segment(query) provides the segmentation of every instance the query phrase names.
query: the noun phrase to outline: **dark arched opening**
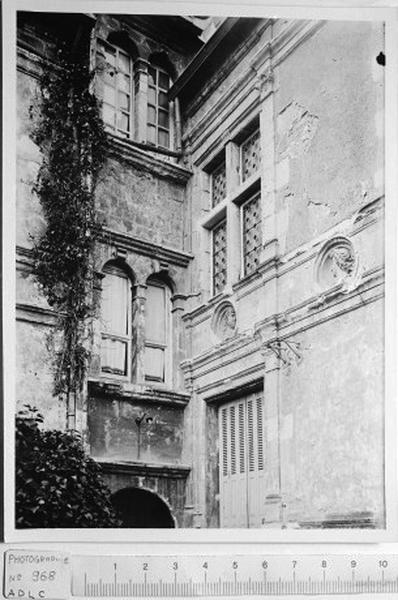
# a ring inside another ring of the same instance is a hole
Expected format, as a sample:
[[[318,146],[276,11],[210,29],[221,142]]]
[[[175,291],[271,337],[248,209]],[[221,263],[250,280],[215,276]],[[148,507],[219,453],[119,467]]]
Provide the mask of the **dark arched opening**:
[[[175,522],[167,505],[159,496],[154,493],[142,488],[125,488],[113,494],[111,500],[122,522],[122,527],[129,528],[175,528]]]

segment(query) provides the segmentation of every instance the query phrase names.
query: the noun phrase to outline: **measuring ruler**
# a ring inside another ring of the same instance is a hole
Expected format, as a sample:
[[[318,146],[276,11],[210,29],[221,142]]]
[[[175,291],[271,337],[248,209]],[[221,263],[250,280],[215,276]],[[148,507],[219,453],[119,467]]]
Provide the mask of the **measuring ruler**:
[[[57,600],[103,598],[158,598],[279,597],[289,597],[309,595],[327,597],[338,595],[344,598],[356,594],[362,594],[369,598],[398,598],[398,555],[361,554],[357,555],[338,554],[228,555],[178,555],[173,556],[157,555],[98,555],[71,555],[48,551],[10,550],[5,553],[4,596],[9,600]]]
[[[72,595],[84,598],[169,598],[266,596],[334,595],[373,594],[398,594],[398,555],[383,556],[370,554],[352,555],[283,555],[190,556],[72,556]]]

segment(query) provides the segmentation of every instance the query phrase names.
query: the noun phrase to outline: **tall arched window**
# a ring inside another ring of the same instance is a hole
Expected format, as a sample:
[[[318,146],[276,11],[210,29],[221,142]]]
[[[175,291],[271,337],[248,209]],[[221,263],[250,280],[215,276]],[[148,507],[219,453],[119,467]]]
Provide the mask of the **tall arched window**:
[[[171,140],[171,131],[170,106],[168,98],[168,92],[171,82],[169,74],[166,69],[152,61],[148,68],[148,92],[147,115],[147,142],[156,146],[166,148],[170,148]]]
[[[119,135],[127,137],[131,137],[132,132],[133,88],[133,61],[131,56],[123,49],[108,42],[98,40],[97,45],[97,64],[100,65],[100,73],[102,82],[102,109],[104,124],[111,130]]]
[[[165,383],[170,381],[171,371],[171,296],[169,287],[162,281],[154,277],[150,277],[147,281],[146,304],[145,333],[145,380]]]
[[[130,377],[131,337],[131,283],[126,273],[117,267],[109,264],[104,270],[104,278],[102,284],[101,319],[101,372],[115,376]]]

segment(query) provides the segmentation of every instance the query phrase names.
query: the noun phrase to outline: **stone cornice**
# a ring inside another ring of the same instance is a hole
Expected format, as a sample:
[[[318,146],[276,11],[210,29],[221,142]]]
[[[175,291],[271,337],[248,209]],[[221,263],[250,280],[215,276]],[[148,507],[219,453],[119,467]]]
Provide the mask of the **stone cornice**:
[[[239,21],[239,17],[227,17],[221,24],[209,40],[199,51],[194,57],[180,76],[174,83],[169,92],[169,99],[174,100],[186,88],[195,76],[198,71],[221,44],[227,35]]]
[[[289,24],[280,32],[278,36],[273,39],[271,44],[272,58],[272,64],[274,68],[276,66],[281,62],[293,51],[307,39],[322,27],[325,23],[325,21],[318,20],[314,21],[304,20],[295,20],[289,22]]]
[[[193,151],[198,147],[204,134],[208,136],[209,126],[215,127],[219,125],[220,115],[227,108],[230,114],[235,109],[234,100],[239,97],[239,93],[244,89],[246,95],[259,85],[258,76],[269,62],[272,55],[272,69],[283,60],[299,45],[323,25],[322,21],[293,21],[271,42],[266,43],[257,53],[251,61],[251,69],[236,79],[233,85],[229,87],[213,108],[203,117],[195,127],[184,135],[183,139],[189,140]],[[260,102],[260,93],[257,101]],[[253,106],[252,111],[257,107]]]
[[[122,139],[108,133],[108,155],[117,159],[126,161],[131,165],[139,168],[156,175],[158,177],[170,180],[184,186],[191,176],[192,172],[181,166],[156,157],[148,151],[146,151],[132,141]]]
[[[117,381],[112,382],[108,381],[90,379],[88,383],[89,389],[89,395],[92,397],[104,397],[110,400],[123,400],[139,402],[151,404],[159,404],[171,406],[177,408],[183,408],[190,402],[190,394],[184,393],[158,388],[152,388],[148,386],[142,386],[122,383]]]
[[[304,302],[284,312],[274,314],[255,324],[253,330],[241,333],[222,344],[214,346],[182,363],[181,367],[185,375],[195,379],[214,371],[217,366],[224,366],[239,361],[242,357],[255,356],[265,343],[270,343],[290,337],[361,307],[383,298],[384,294],[383,285],[384,270],[380,268],[364,275],[362,283],[350,293],[346,293],[341,286],[336,286],[322,294],[309,298]],[[235,377],[240,378],[241,373],[237,373]],[[208,389],[212,389],[212,383]]]
[[[241,383],[235,386],[228,387],[220,392],[213,393],[209,396],[204,396],[204,400],[209,403],[218,405],[219,404],[231,401],[237,398],[241,398],[246,395],[263,390],[264,386],[264,377],[260,376],[247,382]]]
[[[172,479],[186,479],[191,471],[191,467],[187,465],[163,464],[132,462],[112,460],[100,459],[93,457],[100,466],[103,472],[107,474],[121,474],[141,476],[158,477]]]
[[[173,249],[169,247],[163,246],[138,238],[132,236],[125,233],[115,231],[104,227],[99,233],[98,241],[124,249],[144,256],[148,256],[154,259],[182,267],[187,267],[189,263],[193,258],[191,254]]]
[[[54,326],[56,322],[59,315],[55,310],[51,309],[24,303],[16,302],[16,321],[22,321],[27,322],[33,324],[37,324],[49,326]]]

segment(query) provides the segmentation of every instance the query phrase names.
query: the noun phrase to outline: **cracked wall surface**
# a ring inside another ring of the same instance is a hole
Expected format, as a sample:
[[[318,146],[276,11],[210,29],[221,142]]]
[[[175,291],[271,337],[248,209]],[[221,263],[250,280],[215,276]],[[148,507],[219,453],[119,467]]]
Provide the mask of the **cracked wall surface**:
[[[282,249],[287,251],[327,229],[354,212],[358,208],[383,193],[383,183],[376,175],[383,166],[383,122],[382,113],[384,72],[375,59],[383,44],[380,26],[370,23],[328,22],[284,61],[276,70],[275,116],[276,120],[276,168],[284,163],[288,175],[277,187],[277,212],[288,216],[281,225]]]

